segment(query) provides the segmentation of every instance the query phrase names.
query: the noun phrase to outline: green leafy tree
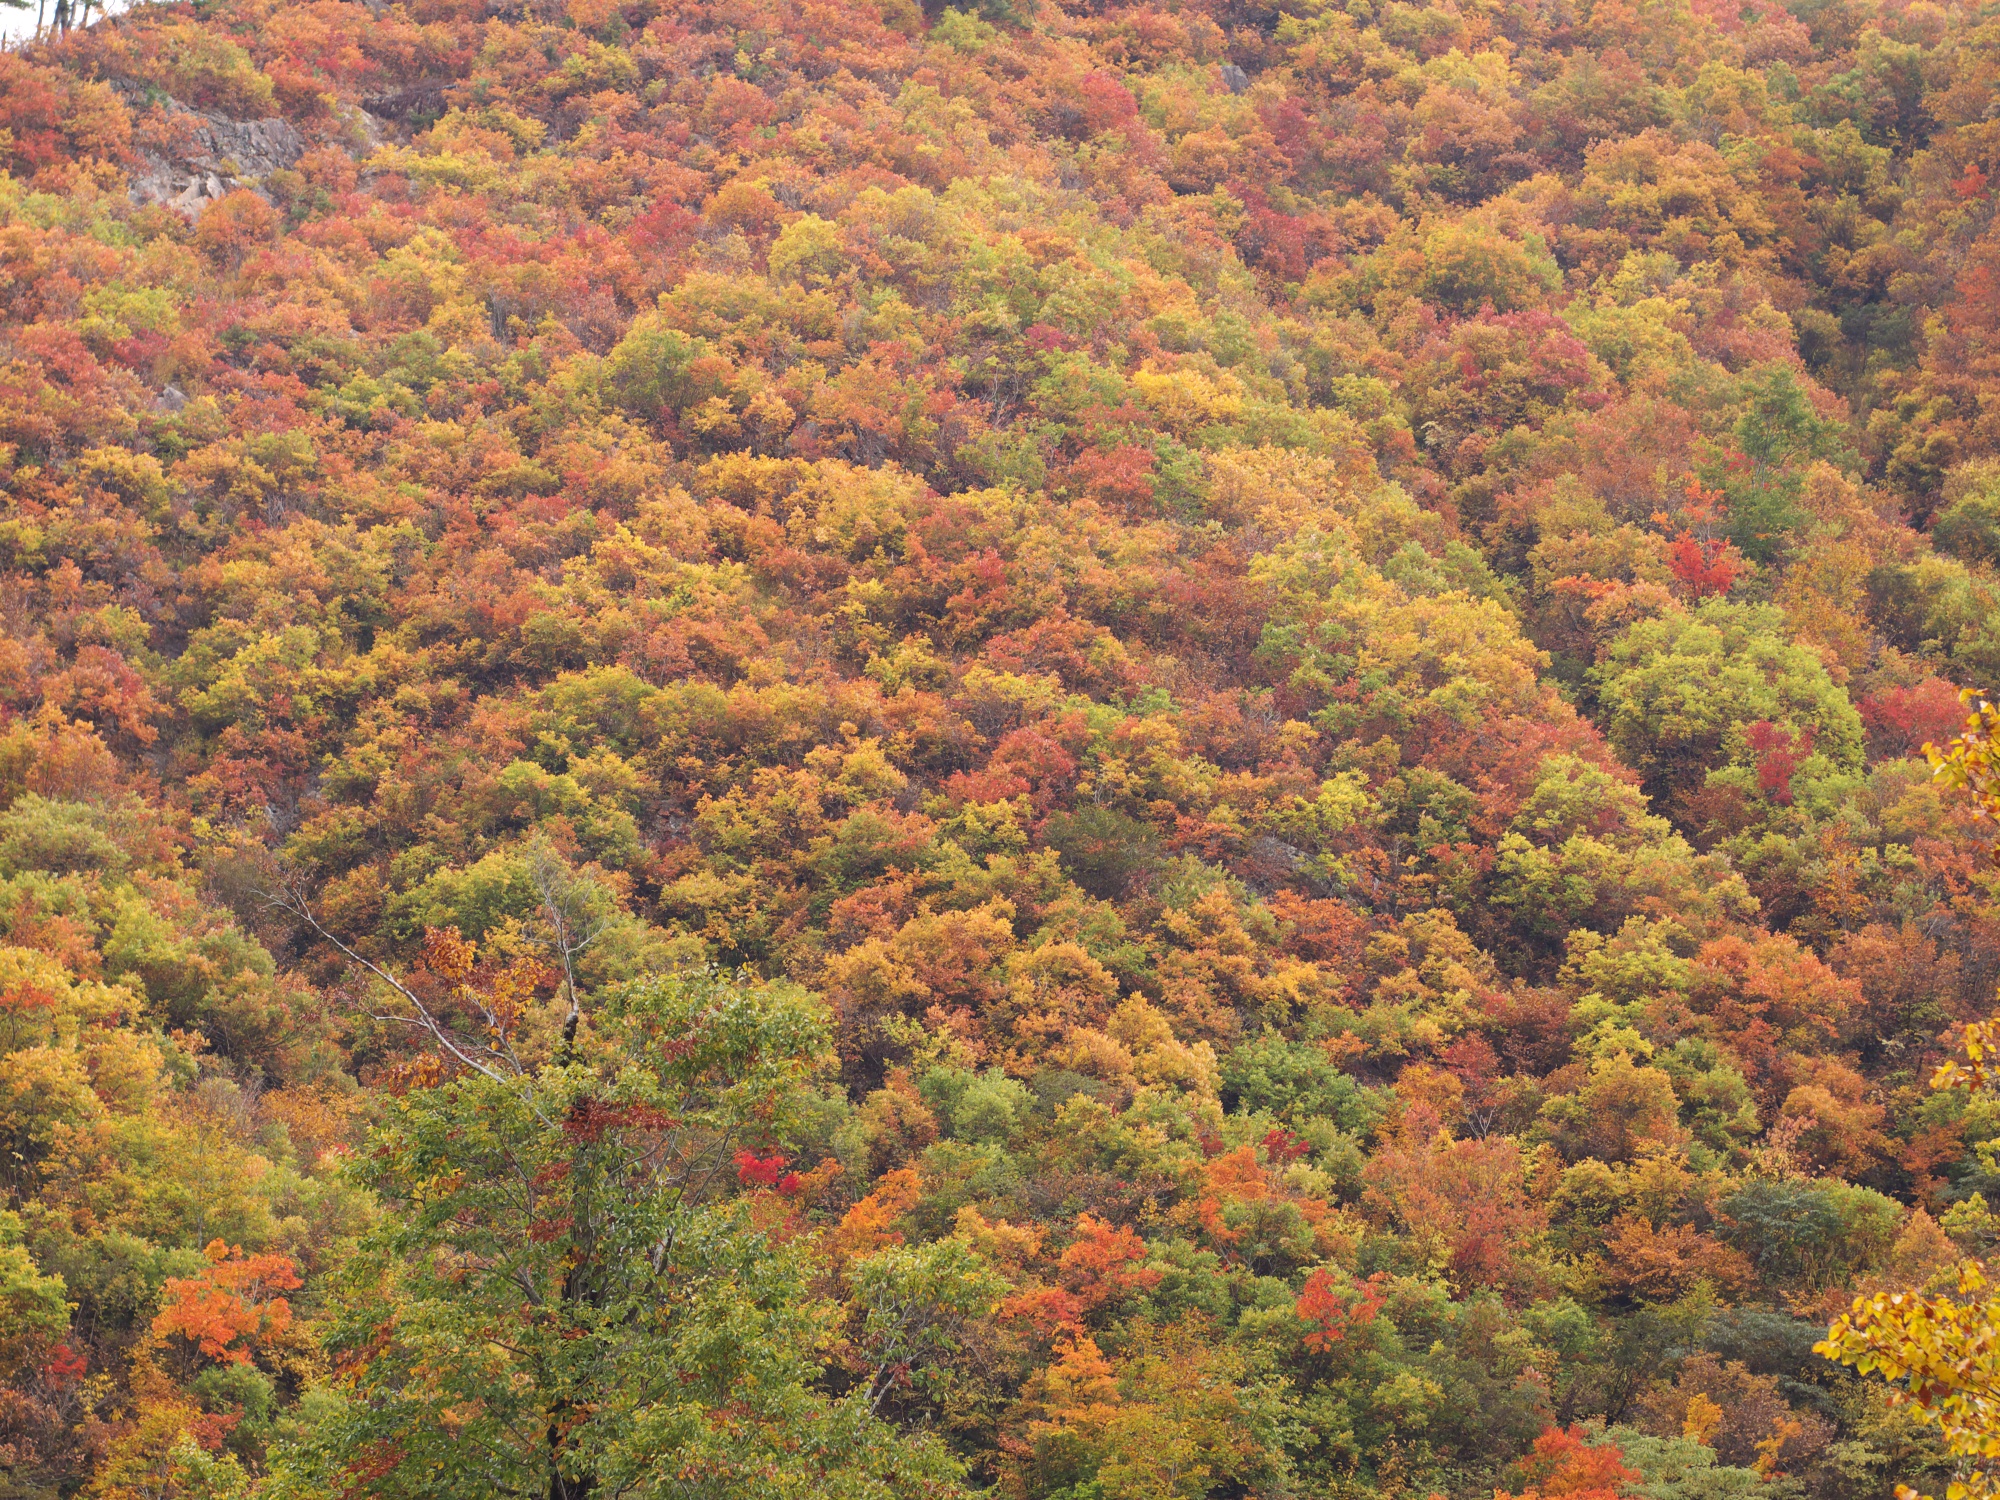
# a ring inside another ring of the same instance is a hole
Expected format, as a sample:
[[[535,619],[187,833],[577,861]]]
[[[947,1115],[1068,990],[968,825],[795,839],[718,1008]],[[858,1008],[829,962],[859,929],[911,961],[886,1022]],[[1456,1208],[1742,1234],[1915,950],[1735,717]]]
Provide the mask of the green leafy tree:
[[[834,1398],[820,1386],[838,1310],[812,1293],[807,1245],[771,1229],[738,1186],[737,1155],[747,1137],[782,1138],[829,1046],[825,1015],[803,991],[704,972],[637,982],[614,994],[542,1068],[514,1068],[496,1047],[454,1046],[471,1065],[391,1102],[355,1170],[392,1210],[344,1273],[344,1311],[328,1334],[338,1402],[280,1462],[275,1492],[291,1496],[361,1489],[374,1496],[709,1497],[787,1494],[878,1497],[950,1493],[956,1466],[934,1443],[904,1438],[875,1416],[866,1390]],[[882,1312],[870,1336],[922,1343],[922,1323]],[[910,1301],[881,1266],[880,1309]]]
[[[1604,728],[1624,761],[1643,774],[1655,797],[1694,790],[1713,780],[1723,780],[1746,795],[1786,803],[1861,767],[1863,731],[1860,717],[1817,653],[1792,639],[1778,610],[1711,599],[1696,609],[1640,621],[1614,644],[1597,674]]]

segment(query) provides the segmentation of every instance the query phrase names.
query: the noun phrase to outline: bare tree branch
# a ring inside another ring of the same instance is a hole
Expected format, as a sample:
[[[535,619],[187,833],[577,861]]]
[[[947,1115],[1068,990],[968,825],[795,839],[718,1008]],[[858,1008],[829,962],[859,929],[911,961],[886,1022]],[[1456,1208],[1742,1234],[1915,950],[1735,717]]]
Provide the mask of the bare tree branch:
[[[417,995],[404,983],[384,968],[357,951],[317,917],[300,883],[289,880],[271,898],[272,904],[305,923],[353,964],[385,984],[412,1007],[416,1017],[390,1017],[408,1024],[414,1024],[427,1033],[434,1043],[461,1065],[495,1082],[512,1082],[506,1075],[467,1052]]]
[[[575,975],[575,959],[602,935],[606,925],[603,921],[588,921],[588,914],[580,910],[579,891],[575,874],[545,843],[537,842],[530,851],[530,871],[550,932],[550,941],[561,963],[567,1010],[556,1061],[560,1064],[572,1061],[581,1014],[581,1003]]]

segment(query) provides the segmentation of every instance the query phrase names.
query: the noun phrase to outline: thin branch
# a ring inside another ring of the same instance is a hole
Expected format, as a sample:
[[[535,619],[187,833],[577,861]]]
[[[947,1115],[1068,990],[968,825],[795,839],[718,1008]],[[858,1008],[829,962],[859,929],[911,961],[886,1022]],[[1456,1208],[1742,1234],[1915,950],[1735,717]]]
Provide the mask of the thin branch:
[[[581,1005],[575,974],[575,959],[602,935],[606,925],[602,920],[591,924],[587,931],[581,931],[572,909],[577,894],[574,875],[545,844],[536,843],[530,858],[530,874],[542,903],[544,918],[550,929],[551,941],[562,967],[567,1010],[556,1061],[564,1065],[573,1059],[575,1037],[580,1023]]]
[[[513,1081],[468,1053],[450,1034],[419,997],[405,984],[381,966],[357,951],[317,917],[303,891],[293,884],[287,883],[271,898],[272,904],[303,921],[354,965],[372,975],[404,999],[416,1012],[416,1018],[399,1018],[424,1030],[437,1045],[463,1066],[497,1083],[507,1083]]]
[[[684,1175],[672,1186],[667,1213],[669,1227],[656,1243],[648,1258],[654,1274],[662,1275],[682,1225],[681,1211],[691,1198],[698,1204],[706,1198],[708,1189],[730,1158],[729,1152],[736,1135],[733,1127],[718,1135],[714,1148],[714,1164],[703,1176],[696,1164],[707,1152],[698,1150],[690,1152],[684,1164]],[[690,1185],[701,1174],[699,1189],[691,1193]]]

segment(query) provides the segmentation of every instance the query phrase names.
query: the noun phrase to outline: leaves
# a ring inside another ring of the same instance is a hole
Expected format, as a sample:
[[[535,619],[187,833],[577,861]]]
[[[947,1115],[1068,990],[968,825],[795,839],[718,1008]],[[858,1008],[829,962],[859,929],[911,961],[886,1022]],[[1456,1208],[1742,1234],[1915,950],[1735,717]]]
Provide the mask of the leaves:
[[[908,4],[214,2],[196,14],[140,7],[0,57],[0,1213],[0,1462],[22,1494],[1005,1494],[1018,1500],[1801,1489],[1829,1499],[1948,1477],[1935,1427],[1807,1354],[1815,1319],[1851,1297],[1951,1295],[1929,1278],[1993,1242],[1990,990],[1999,919],[1979,826],[1990,708],[1920,774],[1907,757],[1964,717],[1949,695],[2000,673],[1991,482],[2000,267],[1991,243],[1993,23],[1974,9],[1604,1],[1589,7]]]
[[[185,1337],[207,1358],[246,1364],[259,1346],[281,1342],[290,1328],[293,1316],[287,1298],[275,1294],[299,1289],[303,1284],[292,1258],[277,1254],[244,1255],[240,1247],[226,1245],[218,1238],[203,1250],[209,1265],[197,1278],[167,1278],[163,1293],[163,1307],[152,1323],[154,1335]]]

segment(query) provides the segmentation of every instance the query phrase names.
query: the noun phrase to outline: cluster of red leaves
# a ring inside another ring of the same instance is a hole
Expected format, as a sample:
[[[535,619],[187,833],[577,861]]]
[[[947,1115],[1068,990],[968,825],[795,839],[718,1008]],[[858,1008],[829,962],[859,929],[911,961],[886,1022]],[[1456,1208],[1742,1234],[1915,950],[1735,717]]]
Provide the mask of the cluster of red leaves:
[[[1746,734],[1748,744],[1757,757],[1757,771],[1760,789],[1779,806],[1790,806],[1793,801],[1791,780],[1799,765],[1811,755],[1817,731],[1811,725],[1796,734],[1764,719],[1747,727]]]
[[[1351,1277],[1343,1279],[1324,1268],[1311,1273],[1295,1302],[1295,1313],[1310,1326],[1301,1341],[1308,1352],[1327,1352],[1345,1340],[1350,1331],[1372,1324],[1383,1304],[1382,1277],[1379,1273],[1356,1285]]]
[[[760,1157],[749,1149],[738,1149],[733,1157],[739,1182],[748,1187],[771,1189],[785,1196],[790,1196],[798,1192],[803,1184],[799,1174],[788,1170],[788,1158],[780,1152],[767,1157]]]

